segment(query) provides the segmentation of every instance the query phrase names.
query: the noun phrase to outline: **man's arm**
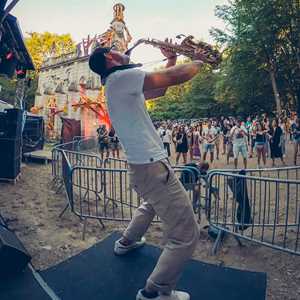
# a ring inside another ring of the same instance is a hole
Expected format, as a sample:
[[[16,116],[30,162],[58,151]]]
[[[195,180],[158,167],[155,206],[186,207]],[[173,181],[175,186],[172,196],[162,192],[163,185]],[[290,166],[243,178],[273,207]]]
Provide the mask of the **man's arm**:
[[[202,61],[193,61],[195,62],[180,65],[171,67],[160,71],[149,73],[145,76],[144,85],[144,93],[153,90],[160,90],[160,91],[165,90],[169,87],[183,83],[193,78],[198,72],[203,63]]]
[[[167,90],[167,86],[166,88],[162,88],[145,91],[144,90],[144,94],[145,100],[158,98],[159,97],[164,96]],[[177,58],[175,57],[170,57],[172,58],[168,58],[168,61],[166,67],[165,67],[166,69],[172,67],[176,65],[176,62]]]

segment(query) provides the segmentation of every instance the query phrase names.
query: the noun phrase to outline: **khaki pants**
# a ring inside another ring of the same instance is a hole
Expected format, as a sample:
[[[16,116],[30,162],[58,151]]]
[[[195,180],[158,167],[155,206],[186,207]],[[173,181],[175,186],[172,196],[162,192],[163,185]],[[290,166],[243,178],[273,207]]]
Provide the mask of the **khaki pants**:
[[[131,222],[125,231],[123,236],[132,241],[140,240],[147,230],[156,214],[159,216],[163,224],[164,235],[166,242],[164,249],[152,273],[147,280],[146,287],[163,293],[168,293],[174,289],[185,264],[191,257],[198,241],[199,235],[198,225],[193,212],[191,203],[185,190],[177,178],[167,160],[163,160],[154,163],[141,165],[130,165],[129,168],[131,185],[144,200],[143,204],[137,209]]]

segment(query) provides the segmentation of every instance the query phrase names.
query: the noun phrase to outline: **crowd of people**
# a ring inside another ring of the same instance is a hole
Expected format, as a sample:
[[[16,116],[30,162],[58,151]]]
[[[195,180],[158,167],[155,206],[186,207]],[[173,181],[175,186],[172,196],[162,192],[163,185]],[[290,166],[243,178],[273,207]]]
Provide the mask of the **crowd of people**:
[[[295,166],[297,163],[297,156],[300,149],[300,121],[294,113],[290,117],[269,119],[264,113],[262,116],[250,117],[244,120],[240,118],[228,117],[205,119],[191,122],[186,120],[182,121],[165,121],[155,122],[155,126],[162,141],[165,149],[170,158],[175,151],[175,159],[176,165],[181,164],[186,164],[193,161],[204,161],[209,160],[211,165],[223,155],[228,165],[233,158],[235,168],[237,168],[239,156],[242,156],[243,167],[247,168],[248,158],[257,157],[257,168],[266,167],[268,158],[272,161],[272,166],[276,166],[276,160],[280,160],[281,164],[285,166],[286,148],[286,144],[291,142],[294,146],[294,154],[293,159]],[[97,130],[99,151],[102,158],[111,156],[115,158],[120,158],[120,153],[121,145],[113,127],[108,130],[105,125],[101,125]]]
[[[271,119],[264,114],[261,116],[249,117],[245,119],[230,117],[213,118],[204,120],[192,121],[183,121],[179,122],[169,121],[157,122],[155,123],[158,133],[162,139],[165,149],[171,157],[171,149],[173,144],[176,154],[176,164],[185,164],[189,161],[204,161],[209,160],[212,166],[215,160],[219,160],[221,155],[225,157],[228,165],[232,157],[235,168],[237,168],[239,156],[242,156],[243,167],[247,168],[248,158],[257,157],[257,167],[267,166],[267,159],[271,160],[272,166],[276,166],[276,161],[280,160],[281,164],[285,166],[286,148],[286,143],[294,143],[294,164],[296,165],[300,142],[300,121],[294,113],[288,118],[278,118]]]

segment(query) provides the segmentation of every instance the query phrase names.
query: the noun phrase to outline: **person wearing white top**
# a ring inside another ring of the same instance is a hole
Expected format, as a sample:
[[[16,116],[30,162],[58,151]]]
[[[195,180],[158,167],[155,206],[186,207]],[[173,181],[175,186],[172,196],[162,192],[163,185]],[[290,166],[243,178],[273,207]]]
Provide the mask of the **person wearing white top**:
[[[169,158],[171,155],[171,148],[170,148],[172,140],[172,131],[164,124],[161,129],[160,132],[160,136],[162,140],[164,147],[164,148],[167,152]]]
[[[238,164],[238,158],[240,152],[242,156],[245,170],[247,167],[247,151],[248,153],[247,144],[247,139],[248,133],[246,128],[242,125],[240,120],[237,120],[235,126],[231,129],[230,134],[230,138],[231,136],[233,143],[234,164],[236,169]]]
[[[145,107],[145,99],[153,99],[164,95],[169,86],[178,85],[191,79],[198,73],[203,63],[199,61],[173,66],[177,63],[175,53],[160,49],[168,61],[166,69],[150,73],[137,69],[135,65],[130,65],[128,56],[107,48],[98,48],[90,55],[89,66],[94,72],[100,75],[106,86],[106,92],[107,106],[111,121],[127,155],[131,185],[144,201],[136,211],[129,225],[123,234],[122,238],[115,242],[114,251],[116,255],[122,255],[143,245],[145,241],[143,237],[156,214],[162,219],[166,243],[164,249],[152,273],[148,278],[144,288],[138,291],[136,300],[190,300],[189,293],[174,290],[185,264],[192,255],[199,239],[199,228],[193,212],[192,205],[185,190],[175,174],[167,159],[167,153]]]
[[[212,126],[212,122],[209,120],[206,128],[204,128],[202,133],[204,142],[204,148],[203,161],[206,161],[206,157],[208,152],[210,152],[210,162],[213,163],[214,157],[215,141],[218,137],[218,134],[216,129]]]

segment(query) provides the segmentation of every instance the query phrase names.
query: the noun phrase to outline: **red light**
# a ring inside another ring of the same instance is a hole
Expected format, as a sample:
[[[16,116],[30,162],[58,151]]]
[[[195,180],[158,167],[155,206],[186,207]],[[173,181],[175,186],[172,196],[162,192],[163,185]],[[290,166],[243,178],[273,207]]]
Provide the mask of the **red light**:
[[[8,60],[12,58],[13,56],[13,52],[9,52],[6,56],[7,61]]]
[[[25,74],[25,71],[21,69],[20,70],[16,70],[16,74],[18,75],[22,75]]]

